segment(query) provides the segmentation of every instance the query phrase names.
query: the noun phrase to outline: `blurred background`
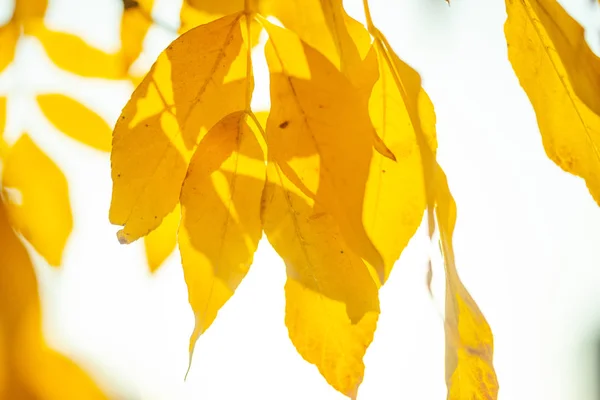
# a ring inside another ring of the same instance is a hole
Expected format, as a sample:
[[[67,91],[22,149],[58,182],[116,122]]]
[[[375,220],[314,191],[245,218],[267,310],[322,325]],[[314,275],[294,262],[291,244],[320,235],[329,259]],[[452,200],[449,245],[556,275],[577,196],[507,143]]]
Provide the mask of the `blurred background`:
[[[546,157],[532,108],[508,61],[503,26],[506,14],[503,1],[453,0],[450,6],[442,0],[370,0],[373,17],[401,58],[418,70],[436,109],[440,164],[445,168],[458,208],[455,248],[458,269],[464,282],[486,316],[495,334],[495,362],[502,400],[535,399],[600,399],[600,212],[582,180],[564,172]],[[116,239],[117,228],[107,222],[111,190],[109,154],[85,145],[63,133],[47,119],[36,96],[62,93],[92,109],[111,127],[135,86],[127,79],[86,78],[55,66],[39,39],[26,33],[19,41],[13,61],[0,73],[0,95],[7,98],[7,117],[4,139],[11,146],[25,133],[66,175],[74,224],[59,269],[54,268],[33,247],[26,243],[37,276],[42,310],[42,330],[48,345],[77,363],[110,398],[128,400],[270,398],[303,399],[343,399],[321,377],[316,368],[297,355],[283,326],[285,265],[263,239],[248,276],[197,345],[191,371],[184,383],[193,318],[177,252],[172,253],[158,271],[150,273],[142,240],[123,247]],[[439,261],[434,267],[435,302],[429,296],[426,285],[426,262],[430,246],[424,230],[417,232],[381,293],[381,314],[375,339],[366,356],[366,376],[359,393],[359,399],[445,399],[442,312],[443,278]],[[50,29],[79,36],[88,46],[112,55],[121,48],[120,31],[123,3],[119,0],[50,0],[43,22]],[[132,70],[142,74],[177,33],[181,0],[156,0],[151,16],[160,23],[151,26]],[[589,0],[564,0],[559,3],[587,29],[587,41],[597,53],[600,48],[600,6]],[[254,98],[255,109],[268,108],[268,78],[260,45],[254,52],[256,87]],[[0,26],[11,19],[15,5],[13,0],[0,0]],[[361,0],[346,0],[347,12],[364,22]],[[78,115],[67,115],[66,120],[76,124]],[[0,58],[7,49],[0,40]],[[65,54],[75,60],[81,54]]]

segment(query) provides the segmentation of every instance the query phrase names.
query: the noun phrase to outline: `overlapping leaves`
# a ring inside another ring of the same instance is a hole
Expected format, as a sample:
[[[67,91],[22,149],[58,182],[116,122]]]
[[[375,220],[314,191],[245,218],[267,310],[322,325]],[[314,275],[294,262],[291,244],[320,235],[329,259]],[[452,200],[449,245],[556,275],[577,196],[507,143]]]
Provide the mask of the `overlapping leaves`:
[[[431,217],[436,213],[446,258],[447,278],[447,378],[450,398],[496,398],[498,387],[492,364],[492,336],[487,322],[458,278],[453,259],[451,241],[455,213],[443,173],[435,160],[435,116],[431,102],[421,87],[419,75],[395,55],[381,33],[369,22],[370,32],[344,13],[341,2],[316,0],[280,2],[266,1],[222,4],[186,2],[181,15],[193,13],[206,24],[185,30],[161,55],[128,102],[115,128],[112,153],[113,197],[110,213],[111,222],[123,226],[118,238],[126,244],[155,231],[182,204],[178,239],[189,297],[197,322],[189,344],[191,353],[199,336],[213,323],[220,308],[230,298],[250,267],[262,230],[286,264],[286,323],[291,339],[301,356],[317,366],[331,386],[355,399],[364,373],[363,355],[373,338],[379,312],[378,287],[386,280],[396,260],[416,230],[426,209]],[[266,126],[260,123],[249,106],[253,85],[250,50],[253,46],[257,21],[270,37],[265,49],[271,80],[271,109]],[[283,23],[284,29],[265,21],[265,16],[275,16]]]

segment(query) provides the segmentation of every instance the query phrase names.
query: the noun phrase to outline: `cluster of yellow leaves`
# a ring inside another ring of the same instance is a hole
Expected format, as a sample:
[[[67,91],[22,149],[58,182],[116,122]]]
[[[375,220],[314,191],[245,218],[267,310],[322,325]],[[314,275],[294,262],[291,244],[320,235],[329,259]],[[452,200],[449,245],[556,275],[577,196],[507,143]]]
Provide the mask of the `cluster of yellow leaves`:
[[[373,25],[365,1],[368,29],[347,15],[340,0],[264,0],[219,2],[185,0],[181,13],[183,34],[166,48],[135,91],[116,124],[111,155],[113,186],[110,221],[123,227],[117,235],[122,243],[130,243],[142,237],[152,238],[156,231],[179,223],[178,240],[189,297],[196,323],[190,341],[190,358],[198,337],[209,328],[250,268],[262,231],[287,265],[285,322],[291,339],[301,356],[316,366],[327,381],[340,392],[355,399],[364,373],[363,355],[372,341],[379,313],[378,291],[428,209],[431,236],[438,221],[446,267],[447,283],[446,316],[447,356],[447,381],[450,399],[495,399],[499,388],[492,364],[493,338],[486,320],[458,277],[451,244],[456,211],[444,174],[435,160],[435,112],[416,72],[398,58],[381,32]],[[268,33],[265,54],[270,72],[271,107],[266,124],[249,108],[253,87],[251,50],[260,29]],[[266,21],[266,17],[277,17],[283,28]]]

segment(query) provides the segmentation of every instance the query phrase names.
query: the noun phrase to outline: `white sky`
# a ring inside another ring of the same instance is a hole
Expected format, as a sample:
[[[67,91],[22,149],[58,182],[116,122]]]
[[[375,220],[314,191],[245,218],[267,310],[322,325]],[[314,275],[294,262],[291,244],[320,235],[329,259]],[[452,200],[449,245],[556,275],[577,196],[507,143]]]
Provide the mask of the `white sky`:
[[[503,1],[454,0],[450,8],[441,0],[371,0],[374,19],[402,58],[421,72],[425,86],[436,107],[440,160],[446,171],[460,212],[454,241],[459,272],[494,330],[496,346],[495,363],[501,387],[500,399],[592,400],[600,396],[600,235],[600,211],[581,180],[563,172],[546,157],[532,109],[508,62],[503,27],[506,15]],[[113,123],[132,88],[125,84],[80,78],[51,66],[37,41],[28,38],[19,46],[16,62],[0,76],[0,94],[9,94],[8,140],[12,141],[26,130],[63,170],[69,181],[75,224],[62,270],[54,271],[35,255],[44,307],[46,332],[51,344],[81,363],[119,398],[135,400],[208,399],[343,399],[294,351],[283,322],[285,268],[266,241],[262,242],[250,273],[209,331],[200,339],[187,383],[182,382],[187,365],[187,347],[193,321],[177,253],[152,277],[147,271],[141,243],[119,246],[107,216],[111,190],[109,157],[78,143],[55,130],[36,107],[35,94],[60,91],[81,101]],[[375,339],[366,356],[367,373],[359,394],[359,399],[444,399],[443,327],[438,314],[442,303],[433,304],[425,287],[425,258],[429,247],[423,231],[410,244],[381,294],[381,315]],[[94,46],[109,51],[119,48],[117,0],[53,0],[46,20],[51,27],[80,34]],[[594,30],[589,41],[598,48],[600,36],[600,11],[588,0],[563,1],[569,12]],[[170,40],[163,30],[155,28],[148,39],[147,63]],[[160,19],[176,26],[176,1],[160,0]],[[264,75],[258,74],[255,99],[265,105],[268,92]],[[360,1],[346,1],[349,12],[362,21]],[[13,0],[0,0],[0,21],[7,12]]]

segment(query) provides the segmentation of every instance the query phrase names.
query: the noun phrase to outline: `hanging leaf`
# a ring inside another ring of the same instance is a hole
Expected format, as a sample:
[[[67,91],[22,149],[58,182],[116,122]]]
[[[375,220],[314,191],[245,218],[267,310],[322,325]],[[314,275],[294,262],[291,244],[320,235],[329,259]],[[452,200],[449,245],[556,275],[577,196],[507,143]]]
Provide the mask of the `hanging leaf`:
[[[284,172],[298,187],[334,217],[346,242],[358,255],[368,261],[383,278],[383,262],[381,256],[370,240],[365,231],[362,220],[364,192],[371,160],[374,129],[371,124],[368,113],[368,95],[356,88],[318,52],[300,41],[296,35],[273,25],[266,25],[270,39],[266,47],[266,56],[271,76],[271,109],[267,131],[269,150]]]
[[[442,170],[438,167],[436,179],[437,191],[436,213],[446,273],[446,303],[445,320],[446,342],[446,380],[448,388],[448,400],[477,399],[497,399],[499,387],[493,365],[493,338],[491,330],[485,318],[477,305],[459,278],[455,263],[452,241],[452,237],[456,220],[456,205],[450,193],[445,175]]]
[[[111,129],[104,119],[91,110],[86,107],[81,103],[61,94],[46,94],[37,96],[37,101],[42,111],[48,120],[60,131],[80,142],[96,149],[107,152],[111,150]]]
[[[316,365],[329,384],[345,395],[355,398],[364,374],[363,357],[373,338],[379,313],[377,286],[365,264],[346,243],[333,216],[315,203],[313,199],[302,192],[286,175],[276,160],[271,158],[267,170],[267,183],[263,197],[263,218],[264,230],[272,246],[286,263],[288,279],[285,286],[286,304],[286,324],[291,339],[300,355],[307,361]],[[270,124],[277,123],[278,119],[270,119]]]
[[[248,271],[262,233],[260,214],[260,204],[265,178],[265,163],[261,147],[247,123],[243,112],[235,112],[217,123],[201,141],[193,157],[181,192],[182,222],[179,231],[179,244],[190,303],[195,315],[195,328],[190,340],[190,357],[199,336],[212,324],[220,308],[226,303]]]
[[[67,182],[63,174],[50,158],[39,149],[29,136],[24,134],[10,150],[5,160],[3,172],[3,183],[4,195],[9,201],[6,205],[12,224],[34,247],[47,260],[50,265],[60,266],[64,249],[73,226]]]
[[[154,4],[154,0],[146,0],[141,5],[138,1],[127,3],[125,5],[121,22],[121,31],[120,35],[121,41],[121,53],[124,59],[125,68],[129,69],[133,63],[137,60],[143,50],[144,41],[149,30],[152,25],[152,20],[150,14]]]
[[[15,52],[20,33],[18,24],[14,22],[10,22],[0,28],[0,47],[3,51],[0,51],[0,73],[14,60]]]
[[[247,88],[253,85],[252,77],[247,75],[247,46],[242,25],[245,21],[242,14],[236,14],[193,29],[177,39],[161,54],[149,73],[131,97],[116,125],[113,138],[112,164],[113,194],[109,218],[113,224],[125,226],[119,233],[119,240],[125,244],[147,234],[157,227],[165,216],[172,211],[177,203],[189,160],[195,149],[196,144],[215,123],[230,112],[246,109]]]
[[[175,249],[177,244],[177,233],[181,216],[181,211],[178,204],[173,211],[165,217],[159,227],[146,236],[144,238],[145,252],[150,272],[155,273]]]
[[[583,178],[594,200],[600,204],[600,103],[600,62],[586,44],[581,27],[553,0],[506,0],[506,8],[508,16],[505,27],[509,58],[521,85],[527,94],[534,108],[547,156],[564,170]]]

